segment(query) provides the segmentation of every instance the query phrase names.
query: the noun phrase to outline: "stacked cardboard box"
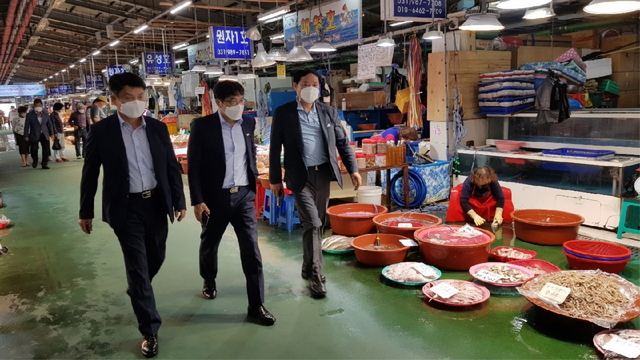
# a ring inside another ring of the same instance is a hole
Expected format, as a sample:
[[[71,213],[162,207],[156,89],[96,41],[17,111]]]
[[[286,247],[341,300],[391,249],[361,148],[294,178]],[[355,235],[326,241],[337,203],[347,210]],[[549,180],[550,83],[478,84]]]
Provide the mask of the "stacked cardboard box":
[[[636,108],[640,107],[640,49],[637,48],[637,44],[633,45],[639,39],[637,34],[607,38],[603,39],[601,50],[604,52],[613,51],[620,48],[629,50],[616,52],[607,56],[612,59],[612,72],[611,79],[619,84],[620,88],[620,95],[618,101],[618,108]]]

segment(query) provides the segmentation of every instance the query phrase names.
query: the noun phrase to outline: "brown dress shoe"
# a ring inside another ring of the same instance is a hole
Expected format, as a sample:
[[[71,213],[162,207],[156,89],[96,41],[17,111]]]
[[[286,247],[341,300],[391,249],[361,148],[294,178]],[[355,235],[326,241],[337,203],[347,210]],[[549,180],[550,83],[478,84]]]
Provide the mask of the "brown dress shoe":
[[[60,163],[64,161],[61,159],[56,159],[55,162]]]
[[[66,158],[65,158],[60,159],[64,162],[69,162],[70,160]]]

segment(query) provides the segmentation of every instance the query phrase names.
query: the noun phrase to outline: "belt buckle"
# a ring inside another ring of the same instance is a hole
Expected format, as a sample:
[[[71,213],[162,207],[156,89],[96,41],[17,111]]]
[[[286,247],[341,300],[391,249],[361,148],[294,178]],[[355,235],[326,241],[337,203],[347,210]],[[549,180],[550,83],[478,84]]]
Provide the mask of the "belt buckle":
[[[229,192],[233,194],[233,193],[237,193],[239,191],[239,187],[233,187],[229,189]]]
[[[145,199],[150,198],[152,194],[153,193],[149,190],[145,191],[144,190],[141,194],[142,198]]]

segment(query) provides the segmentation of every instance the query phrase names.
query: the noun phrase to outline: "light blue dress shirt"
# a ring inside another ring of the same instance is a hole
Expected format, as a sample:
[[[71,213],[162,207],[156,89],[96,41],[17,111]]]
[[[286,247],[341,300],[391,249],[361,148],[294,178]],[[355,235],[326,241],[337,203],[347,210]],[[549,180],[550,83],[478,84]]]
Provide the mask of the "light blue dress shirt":
[[[148,190],[154,189],[157,185],[153,163],[153,160],[146,131],[146,122],[142,117],[142,125],[134,130],[131,125],[124,121],[118,112],[121,132],[126,151],[129,174],[130,193],[139,193]]]
[[[249,186],[247,170],[247,150],[245,142],[245,135],[242,128],[243,119],[241,119],[232,126],[228,123],[219,115],[221,126],[224,146],[226,170],[222,188],[227,189],[239,186]]]
[[[330,160],[324,145],[324,138],[315,103],[308,114],[299,101],[297,108],[300,122],[303,141],[303,159],[307,167],[319,165],[326,163]]]

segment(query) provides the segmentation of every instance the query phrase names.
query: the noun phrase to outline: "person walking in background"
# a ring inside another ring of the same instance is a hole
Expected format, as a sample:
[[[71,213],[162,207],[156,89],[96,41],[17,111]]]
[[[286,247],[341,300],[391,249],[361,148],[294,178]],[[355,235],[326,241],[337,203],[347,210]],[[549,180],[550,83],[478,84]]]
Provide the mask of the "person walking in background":
[[[213,299],[217,296],[216,281],[218,270],[218,248],[228,224],[232,224],[238,240],[243,271],[245,275],[248,300],[248,316],[255,318],[263,325],[273,325],[277,319],[264,307],[264,282],[262,261],[258,243],[255,202],[258,171],[256,165],[256,150],[253,138],[255,127],[255,119],[248,117],[243,117],[244,101],[244,87],[235,81],[221,81],[216,84],[213,90],[219,110],[214,114],[197,119],[192,123],[188,150],[189,180],[191,200],[197,220],[202,224],[200,251],[200,274],[204,280],[202,292],[206,299]]]
[[[28,167],[29,165],[27,157],[28,157],[30,145],[26,139],[25,141],[24,130],[25,124],[28,107],[24,106],[20,106],[16,111],[16,116],[11,118],[11,126],[14,132],[15,141],[19,151],[21,157],[22,163],[22,167]]]
[[[284,146],[284,164],[287,187],[293,192],[303,229],[303,261],[301,275],[303,279],[308,279],[312,297],[322,297],[326,295],[325,279],[322,273],[322,257],[321,244],[330,192],[330,182],[335,179],[342,187],[342,178],[337,159],[336,148],[340,155],[356,190],[361,186],[362,180],[358,170],[353,150],[349,146],[349,141],[337,113],[336,109],[316,101],[319,95],[320,77],[314,70],[306,69],[295,72],[293,76],[293,84],[297,94],[297,100],[278,107],[274,112],[270,144],[270,156],[269,179],[272,192],[278,196],[282,195],[283,189],[280,159],[281,151]]]
[[[39,143],[42,147],[42,169],[49,169],[48,162],[51,154],[50,147],[50,139],[54,136],[54,131],[48,114],[44,109],[43,104],[41,99],[34,99],[34,109],[27,114],[26,117],[24,135],[26,141],[30,142],[30,148],[32,160],[32,167],[37,169],[39,157],[38,159]]]
[[[107,101],[106,96],[99,96],[93,101],[93,105],[91,106],[89,111],[88,126],[89,126],[107,117],[106,109]]]
[[[52,124],[54,136],[54,145],[56,145],[56,140],[59,145],[59,149],[54,148],[53,153],[55,162],[68,162],[69,160],[64,156],[65,147],[64,128],[63,123],[61,119],[61,115],[64,111],[64,105],[61,103],[55,103],[53,106],[53,111],[50,116],[50,119]]]
[[[162,322],[156,307],[155,298],[151,282],[160,269],[165,258],[168,229],[167,214],[173,223],[174,215],[180,222],[187,212],[179,163],[176,159],[166,125],[153,119],[141,117],[145,106],[144,97],[145,81],[130,72],[112,75],[109,81],[112,102],[118,107],[118,112],[93,125],[87,139],[86,156],[82,173],[79,224],[83,232],[90,234],[93,228],[94,202],[101,170],[103,169],[102,219],[110,225],[118,239],[123,252],[128,286],[127,292],[137,319],[138,328],[143,337],[140,350],[145,357],[152,357],[158,354],[158,331]]]
[[[86,106],[79,102],[76,106],[76,111],[71,114],[69,118],[69,125],[74,128],[75,147],[77,159],[81,159],[85,157],[85,148],[87,136],[87,129]]]
[[[13,127],[13,120],[19,117],[19,113],[15,106],[11,106],[8,114],[9,122],[9,126],[12,127]]]

